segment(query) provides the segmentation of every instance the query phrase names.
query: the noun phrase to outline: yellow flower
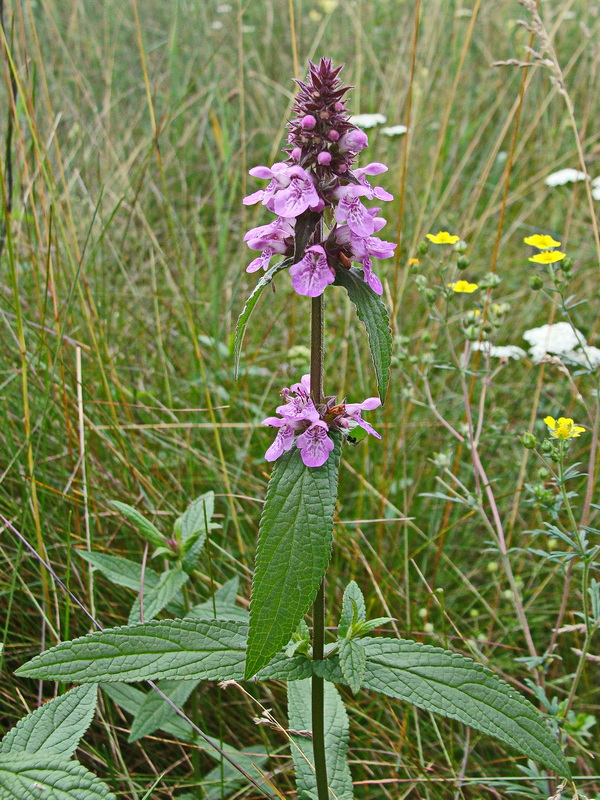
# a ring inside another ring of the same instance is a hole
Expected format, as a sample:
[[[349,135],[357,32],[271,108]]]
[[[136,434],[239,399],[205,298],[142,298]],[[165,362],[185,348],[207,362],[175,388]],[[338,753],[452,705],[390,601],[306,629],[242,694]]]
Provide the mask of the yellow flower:
[[[420,265],[420,260],[417,258],[410,258],[408,262],[408,266],[416,266]]]
[[[435,244],[454,244],[459,241],[460,237],[456,235],[450,233],[446,231],[440,231],[436,234],[432,234],[430,233],[426,234],[426,238],[431,242]]]
[[[563,252],[555,250],[556,251],[546,251],[536,254],[528,259],[529,261],[540,264],[551,264],[556,263],[562,260],[566,257],[566,254]]]
[[[524,243],[537,248],[541,250],[545,250],[554,247],[559,247],[562,242],[554,240],[550,235],[535,234],[524,239]]]
[[[573,419],[561,417],[557,420],[550,416],[547,416],[544,421],[548,428],[552,438],[563,440],[579,437],[581,433],[586,431],[584,427],[575,425]]]
[[[460,280],[455,282],[447,284],[448,288],[451,288],[454,292],[459,293],[472,293],[478,289],[478,285],[474,283],[470,283],[465,280]]]

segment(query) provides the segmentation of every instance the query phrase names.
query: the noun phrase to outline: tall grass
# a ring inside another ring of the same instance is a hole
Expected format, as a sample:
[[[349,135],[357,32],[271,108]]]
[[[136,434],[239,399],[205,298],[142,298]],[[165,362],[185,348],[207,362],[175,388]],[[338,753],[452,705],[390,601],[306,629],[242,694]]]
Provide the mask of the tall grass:
[[[198,493],[215,489],[222,528],[212,542],[214,579],[221,582],[238,573],[247,599],[258,519],[269,470],[262,457],[270,436],[258,424],[271,410],[276,391],[303,368],[290,348],[308,343],[307,310],[283,285],[262,302],[264,322],[247,336],[240,382],[232,380],[232,328],[255,278],[243,272],[251,257],[241,240],[247,227],[264,221],[259,210],[243,208],[248,166],[273,160],[283,141],[295,74],[302,78],[308,59],[325,55],[346,63],[344,79],[355,86],[354,111],[384,113],[391,125],[405,123],[410,95],[409,139],[370,133],[372,158],[392,165],[389,184],[401,198],[384,211],[401,244],[396,262],[381,270],[397,336],[415,359],[429,346],[422,334],[438,335],[406,266],[426,232],[447,227],[467,241],[474,275],[497,271],[502,299],[512,304],[501,337],[518,345],[524,329],[559,318],[547,298],[531,292],[522,237],[538,229],[558,235],[577,264],[569,292],[588,302],[577,309],[577,325],[597,344],[598,259],[583,183],[548,189],[543,178],[562,166],[580,167],[564,98],[544,67],[490,67],[493,61],[524,58],[531,35],[514,21],[526,13],[513,1],[464,5],[444,0],[317,2],[175,2],[15,0],[4,7],[0,134],[13,122],[12,162],[15,182],[0,275],[0,510],[106,625],[126,618],[126,596],[90,574],[74,551],[86,547],[139,559],[143,546],[108,506],[108,499],[125,499],[165,525]],[[390,613],[398,630],[488,660],[522,691],[531,692],[531,672],[514,658],[528,654],[505,578],[474,515],[423,494],[436,491],[434,453],[448,450],[457,476],[466,481],[469,468],[419,393],[410,389],[407,361],[398,361],[381,423],[384,441],[365,443],[344,455],[335,558],[338,596],[348,577],[360,583],[373,613]],[[356,797],[479,797],[484,789],[456,783],[466,767],[470,779],[517,774],[512,755],[450,724],[372,697],[352,707]],[[487,393],[486,425],[481,443],[512,546],[527,546],[523,531],[540,524],[523,488],[538,468],[525,457],[517,435],[554,408],[578,414],[577,399],[561,371],[526,361],[506,366]],[[17,664],[51,642],[87,632],[87,622],[5,529],[0,538],[3,665],[0,713],[7,727],[42,698],[35,687],[12,676]],[[132,746],[126,743],[127,721],[106,701],[83,758],[127,797],[140,797],[157,778],[156,797],[180,796],[192,774],[193,749],[151,738]],[[589,174],[600,174],[598,11],[595,2],[542,2],[539,6],[562,66]],[[563,572],[527,556],[513,556],[533,643],[543,653],[561,606]],[[341,396],[357,383],[373,394],[364,348],[345,302],[326,306],[335,333],[327,343],[328,381]],[[240,747],[266,739],[248,698],[227,693],[227,714],[206,703],[202,725]],[[546,678],[549,695],[566,698],[581,636],[576,630],[558,636],[558,654]],[[455,426],[463,423],[464,409],[456,372],[432,369],[429,379],[437,405]],[[585,671],[574,710],[593,714],[598,704],[596,663]],[[596,775],[597,736],[581,742],[575,774]],[[286,756],[274,751],[280,788],[291,790]],[[581,600],[573,586],[563,623],[576,623]],[[208,562],[195,584],[198,599],[206,598],[210,586]],[[281,695],[275,690],[265,701],[281,721],[286,717]],[[590,437],[577,443],[577,460],[587,464]],[[8,161],[3,160],[1,187],[5,209]],[[595,777],[583,784],[590,795],[598,791]],[[366,719],[374,735],[360,736]],[[499,786],[484,793],[506,796]],[[584,478],[573,487],[584,495]]]

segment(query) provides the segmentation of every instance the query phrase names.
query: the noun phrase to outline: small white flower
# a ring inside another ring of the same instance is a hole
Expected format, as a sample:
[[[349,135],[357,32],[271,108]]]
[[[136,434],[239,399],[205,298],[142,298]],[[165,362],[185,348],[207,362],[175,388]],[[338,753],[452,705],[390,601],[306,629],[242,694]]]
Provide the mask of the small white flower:
[[[407,127],[403,125],[398,125],[394,126],[381,128],[381,134],[390,137],[394,137],[402,135],[407,133]]]
[[[545,181],[546,185],[552,187],[589,179],[589,177],[586,173],[572,168],[566,168],[548,175]]]
[[[214,30],[220,30],[223,28],[223,24],[220,20],[216,20],[211,23],[211,29]]]
[[[354,125],[361,128],[371,128],[385,123],[387,119],[384,115],[377,113],[372,114],[361,114],[350,116],[349,122]]]
[[[592,191],[591,191],[593,199],[600,200],[600,175],[599,177],[594,178],[591,182]]]
[[[564,358],[569,360],[586,368],[590,368],[594,369],[600,366],[600,349],[596,347],[587,345],[583,345],[579,349],[570,351],[564,354]]]
[[[564,356],[580,346],[588,346],[585,338],[579,330],[574,328],[568,322],[561,322],[550,325],[546,324],[540,327],[528,330],[523,334],[523,338],[531,345],[529,352],[534,363],[540,363],[549,354]]]
[[[255,26],[251,25],[243,25],[242,28],[242,33],[245,34],[249,34],[254,33],[256,29]]]
[[[228,3],[222,3],[216,6],[216,12],[220,14],[228,13],[232,10],[232,6]]]
[[[523,349],[515,345],[509,345],[501,346],[493,345],[486,341],[475,341],[472,345],[474,350],[478,350],[494,357],[507,360],[511,358],[518,360],[519,359],[525,357],[526,353]]]

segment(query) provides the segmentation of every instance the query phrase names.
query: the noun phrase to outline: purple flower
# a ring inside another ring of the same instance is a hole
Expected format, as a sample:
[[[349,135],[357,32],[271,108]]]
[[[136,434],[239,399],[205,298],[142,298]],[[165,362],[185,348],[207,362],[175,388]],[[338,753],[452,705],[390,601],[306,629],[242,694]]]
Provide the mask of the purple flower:
[[[305,465],[309,467],[318,467],[323,465],[326,461],[330,453],[334,448],[334,443],[328,434],[328,427],[326,423],[320,420],[313,424],[302,434],[298,438],[296,443],[301,455],[302,460]]]
[[[245,270],[250,273],[262,268],[267,270],[271,257],[275,254],[286,254],[290,256],[293,252],[295,219],[287,219],[279,216],[275,221],[267,225],[257,227],[245,233],[244,240],[252,250],[262,250],[262,255],[253,260]]]
[[[359,181],[359,183],[367,188],[369,192],[368,197],[370,199],[376,198],[384,201],[392,201],[394,196],[381,187],[372,187],[370,183],[366,180],[365,175],[377,175],[388,171],[388,167],[380,162],[372,162],[365,167],[356,169],[352,173]]]
[[[278,407],[276,412],[281,416],[266,418],[262,423],[279,429],[277,436],[265,455],[266,460],[273,461],[292,448],[296,436],[296,444],[304,464],[309,467],[318,467],[325,463],[335,445],[329,433],[332,429],[347,435],[353,427],[359,426],[375,437],[381,438],[371,425],[362,419],[362,412],[372,410],[382,405],[378,397],[367,398],[363,403],[347,404],[336,404],[336,398],[332,397],[325,398],[323,404],[316,407],[310,396],[310,375],[306,374],[302,377],[301,381],[280,392],[286,403]]]
[[[262,166],[253,167],[249,172],[252,176],[264,179],[270,179],[270,183],[265,190],[260,190],[243,198],[243,205],[252,205],[258,202],[262,202],[265,206],[271,201],[274,194],[277,190],[289,185],[289,179],[286,174],[290,169],[288,165],[283,162],[277,162],[270,168]]]
[[[316,297],[322,294],[326,287],[335,280],[334,272],[328,263],[325,251],[321,245],[315,245],[306,249],[304,257],[290,268],[290,273],[293,287],[297,293],[310,297]]]
[[[285,217],[297,217],[309,208],[316,208],[320,205],[321,201],[314,184],[314,178],[307,172],[299,166],[293,166],[288,169],[287,175],[290,179],[288,186],[276,192],[268,207],[272,204],[272,210],[279,215]]]
[[[368,137],[360,128],[353,128],[345,134],[339,139],[339,147],[342,152],[349,152],[358,153],[366,147],[368,146]]]
[[[347,419],[354,422],[365,430],[370,434],[381,439],[381,435],[377,433],[369,423],[362,419],[362,410],[372,410],[381,406],[381,400],[377,397],[370,397],[361,403],[349,404],[345,404],[345,414]]]
[[[350,261],[356,261],[362,264],[364,272],[364,281],[380,296],[384,290],[379,279],[374,273],[372,267],[372,258],[382,259],[392,257],[396,244],[382,240],[375,236],[361,236],[357,234],[347,225],[343,225],[336,228],[335,233],[335,240]],[[372,216],[374,230],[378,231],[386,224],[384,219],[376,216],[378,209],[370,209],[368,213]]]
[[[374,225],[373,218],[359,200],[360,196],[368,195],[369,190],[366,187],[359,185],[352,184],[341,187],[335,192],[339,202],[335,212],[335,219],[338,224],[346,222],[352,231],[360,236],[365,237],[370,236],[374,231]]]

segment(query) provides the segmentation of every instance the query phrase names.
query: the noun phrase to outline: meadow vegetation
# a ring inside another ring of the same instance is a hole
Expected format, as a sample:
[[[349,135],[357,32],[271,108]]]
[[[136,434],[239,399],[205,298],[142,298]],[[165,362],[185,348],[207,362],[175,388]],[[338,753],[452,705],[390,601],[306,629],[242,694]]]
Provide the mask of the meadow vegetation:
[[[283,280],[264,294],[245,339],[239,378],[234,380],[233,333],[238,315],[257,278],[243,271],[254,255],[241,241],[246,229],[269,221],[263,207],[243,207],[241,198],[259,187],[247,169],[276,160],[294,94],[293,76],[304,78],[309,58],[344,62],[354,113],[383,113],[389,126],[408,125],[408,134],[387,137],[380,127],[369,128],[370,159],[389,164],[385,185],[397,198],[382,210],[397,256],[378,265],[396,344],[386,405],[368,416],[384,439],[359,442],[342,453],[327,625],[337,624],[344,587],[353,579],[363,590],[369,617],[392,616],[389,631],[471,656],[493,670],[561,724],[577,785],[589,798],[600,796],[598,632],[584,617],[598,616],[598,438],[600,361],[550,357],[495,358],[472,346],[484,335],[494,344],[529,348],[524,332],[561,321],[577,328],[590,346],[600,345],[598,327],[600,246],[596,220],[600,203],[585,180],[549,187],[545,178],[566,166],[600,176],[600,13],[597,2],[541,0],[538,8],[553,47],[536,60],[541,36],[517,23],[532,13],[515,1],[367,0],[146,1],[18,0],[4,4],[0,135],[10,145],[0,171],[4,238],[0,264],[0,625],[3,643],[0,724],[6,730],[55,689],[14,675],[17,667],[49,645],[89,632],[91,623],[9,529],[18,530],[89,610],[107,627],[127,622],[134,591],[114,585],[76,553],[85,549],[145,561],[145,542],[110,501],[131,503],[166,534],[192,499],[214,490],[216,522],[185,601],[192,605],[208,600],[214,587],[239,577],[238,604],[248,606],[258,523],[270,469],[263,456],[274,436],[259,423],[273,411],[278,391],[308,370],[309,320],[305,305]],[[356,798],[551,797],[559,784],[513,751],[457,724],[365,692],[350,705],[351,763]],[[131,718],[105,695],[77,757],[123,798],[197,797],[214,762],[202,748],[159,732],[129,743]],[[253,721],[263,713],[255,698],[285,726],[285,693],[248,684],[246,692],[203,685],[185,706],[198,726],[237,748],[265,747],[282,797],[295,794],[285,736]],[[337,396],[367,397],[377,393],[367,344],[345,293],[327,294],[326,371]],[[567,268],[538,266],[524,237],[550,233],[568,256]],[[541,443],[550,433],[546,418],[567,417],[586,429],[560,453]],[[441,229],[460,235],[460,248],[421,242]],[[446,284],[465,278],[478,284],[478,294],[452,292]],[[572,543],[550,533],[545,523],[572,530]],[[571,521],[589,527],[587,544],[577,539]],[[475,453],[462,441],[476,431]],[[7,201],[12,169],[12,208]]]

